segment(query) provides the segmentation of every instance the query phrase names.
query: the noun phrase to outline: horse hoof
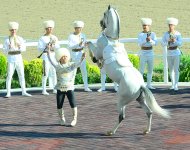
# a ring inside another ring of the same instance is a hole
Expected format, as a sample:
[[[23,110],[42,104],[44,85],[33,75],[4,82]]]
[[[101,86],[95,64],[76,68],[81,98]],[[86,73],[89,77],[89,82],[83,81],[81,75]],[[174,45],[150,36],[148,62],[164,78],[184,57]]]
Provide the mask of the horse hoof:
[[[108,136],[112,136],[113,134],[113,132],[111,131],[109,131],[105,134]]]
[[[143,133],[143,135],[145,135],[149,133],[151,131],[145,130]]]

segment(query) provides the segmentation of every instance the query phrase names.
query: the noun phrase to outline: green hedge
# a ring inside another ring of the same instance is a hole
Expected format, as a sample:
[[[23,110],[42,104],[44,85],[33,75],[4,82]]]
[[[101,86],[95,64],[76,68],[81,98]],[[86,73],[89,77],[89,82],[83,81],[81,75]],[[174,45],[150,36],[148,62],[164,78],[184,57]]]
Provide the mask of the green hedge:
[[[190,55],[182,55],[180,65],[180,74],[179,81],[182,82],[189,82],[190,80]]]
[[[99,83],[100,81],[100,71],[99,67],[95,65],[90,65],[87,61],[86,63],[88,75],[88,82],[89,84],[94,83]],[[78,67],[77,72],[75,79],[75,84],[83,84],[82,75],[80,70]]]
[[[42,60],[40,59],[35,59],[29,62],[24,60],[25,75],[26,85],[28,87],[39,87],[41,86],[42,74]],[[190,56],[183,56],[181,57],[180,70],[180,77],[179,81],[182,82],[189,82],[190,80]],[[100,69],[96,66],[98,65],[90,65],[87,61],[88,81],[89,84],[94,83],[100,83]],[[2,55],[0,55],[0,89],[5,89],[6,81],[6,70],[7,64],[6,57]],[[154,67],[153,80],[155,82],[163,82],[164,75],[163,70],[164,67],[162,63]],[[130,54],[128,55],[130,60],[137,69],[139,68],[139,57],[135,55]],[[20,87],[17,73],[15,71],[12,82],[12,88],[15,88]],[[81,72],[79,68],[78,67],[77,74],[75,80],[75,84],[82,84],[83,82]],[[110,78],[106,77],[106,82],[108,83],[112,82]],[[146,72],[144,76],[146,82]]]
[[[179,82],[189,82],[190,80],[190,56],[188,55],[182,55],[180,61],[180,71],[179,69],[180,73]],[[163,63],[160,63],[160,64],[154,67],[153,75],[152,80],[154,82],[163,82],[164,80],[164,67]],[[145,72],[144,77],[144,78],[146,82],[147,75]],[[171,82],[170,76],[168,71],[169,82],[170,80]]]
[[[164,80],[164,71],[163,67],[164,69],[163,63],[161,63],[157,66],[155,66],[153,71],[154,73],[153,74],[152,81],[155,82],[163,82]]]
[[[139,67],[139,57],[136,55],[132,54],[128,54],[129,59],[132,63],[134,67],[138,69]]]
[[[35,59],[30,62],[26,64],[25,65],[25,78],[27,87],[39,87],[41,86],[42,78],[43,71],[42,67],[43,69],[42,62],[43,62],[42,59]]]
[[[25,75],[26,85],[28,87],[37,87],[41,86],[42,74],[43,69],[42,68],[42,60],[40,59],[35,59],[29,62],[24,60]],[[88,82],[89,84],[94,83],[100,83],[100,70],[97,65],[91,65],[87,62],[88,80]],[[2,59],[3,58],[0,65],[5,67],[0,69],[2,70],[1,72],[0,85],[0,89],[5,89],[6,75],[6,60],[5,56],[1,55]],[[11,88],[16,88],[20,86],[18,76],[16,71],[15,70],[13,77],[12,84]],[[135,67],[138,68],[139,64],[139,59],[137,56],[130,54],[129,53],[129,58]],[[83,83],[82,76],[80,69],[78,67],[77,74],[75,80],[75,84],[81,84]],[[108,83],[112,82],[110,78],[107,77],[106,80],[107,84]]]
[[[6,75],[7,61],[5,56],[1,54],[0,55],[0,78],[5,78],[6,76]]]

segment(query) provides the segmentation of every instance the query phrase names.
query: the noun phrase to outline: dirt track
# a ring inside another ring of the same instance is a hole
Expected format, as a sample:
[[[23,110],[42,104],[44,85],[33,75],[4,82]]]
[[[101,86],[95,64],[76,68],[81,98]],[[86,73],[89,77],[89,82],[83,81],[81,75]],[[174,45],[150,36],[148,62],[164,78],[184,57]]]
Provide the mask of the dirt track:
[[[190,14],[190,0],[173,0],[172,2],[168,0],[159,0],[155,1],[149,0],[145,1],[141,0],[135,0],[131,1],[125,0],[106,0],[102,1],[98,0],[55,0],[9,0],[2,0],[0,7],[0,36],[4,36],[8,34],[7,25],[8,21],[17,21],[20,23],[20,27],[19,34],[23,36],[26,39],[36,40],[43,34],[43,30],[42,23],[44,20],[51,19],[55,20],[56,24],[54,33],[58,36],[59,39],[67,39],[68,35],[73,31],[72,24],[73,20],[83,20],[85,23],[84,34],[85,32],[88,38],[97,38],[100,32],[99,22],[102,17],[103,13],[109,4],[110,4],[117,8],[121,21],[121,36],[119,37],[124,37],[128,38],[137,37],[137,35],[141,30],[140,17],[148,17],[152,18],[153,22],[152,29],[156,33],[158,37],[162,36],[165,31],[167,30],[167,26],[165,21],[167,17],[175,17],[180,20],[179,25],[177,29],[182,33],[183,37],[190,37],[190,25],[189,27],[190,21],[188,17]],[[36,48],[29,51],[24,54],[24,58],[30,57],[29,59],[35,58],[36,54]],[[136,44],[127,45],[127,49],[133,50],[137,50],[138,48]],[[188,44],[183,46],[183,51],[189,48]]]

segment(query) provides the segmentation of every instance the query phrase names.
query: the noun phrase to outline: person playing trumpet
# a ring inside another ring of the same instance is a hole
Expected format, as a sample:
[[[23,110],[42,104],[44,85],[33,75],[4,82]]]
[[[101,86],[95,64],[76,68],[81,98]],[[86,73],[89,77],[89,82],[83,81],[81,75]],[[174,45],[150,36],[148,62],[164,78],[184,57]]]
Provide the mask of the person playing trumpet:
[[[153,68],[154,55],[153,46],[157,45],[157,38],[155,33],[153,32],[151,32],[150,28],[152,24],[152,19],[148,18],[141,18],[141,20],[143,31],[139,33],[138,38],[138,44],[141,48],[139,55],[140,55],[140,66],[139,70],[143,76],[146,63],[147,63],[148,68],[147,77],[147,88],[151,89],[155,89],[156,88],[151,85],[152,80]]]
[[[163,46],[167,46],[167,59],[169,71],[170,76],[172,84],[171,88],[169,89],[172,89],[176,91],[178,90],[179,71],[180,58],[181,52],[179,48],[182,44],[182,38],[181,33],[175,30],[175,26],[179,25],[178,24],[178,19],[174,18],[167,18],[167,22],[169,29],[169,31],[165,32],[162,38],[162,44]]]
[[[19,24],[16,22],[9,22],[8,27],[9,27],[10,35],[10,36],[6,38],[3,47],[4,52],[7,56],[8,65],[7,68],[7,72],[6,85],[7,93],[5,97],[7,98],[11,97],[11,83],[12,77],[14,73],[15,69],[16,69],[19,79],[20,85],[22,89],[22,95],[25,96],[31,96],[31,94],[27,93],[26,90],[24,72],[24,66],[22,57],[21,52],[26,51],[26,47],[25,42],[22,37],[21,37],[17,35],[17,31],[19,27]]]
[[[71,57],[72,61],[76,63],[80,61],[83,53],[84,53],[83,49],[84,49],[86,41],[86,37],[82,32],[82,30],[84,26],[84,22],[82,21],[74,21],[73,25],[74,27],[74,31],[73,33],[69,35],[68,40],[68,48],[71,52]],[[85,58],[81,64],[80,69],[81,69],[82,77],[84,84],[84,90],[88,92],[92,91],[88,86],[88,79],[86,65],[86,60]],[[74,71],[77,72],[77,69]]]
[[[52,80],[53,88],[54,88],[57,82],[56,72],[55,69],[49,61],[47,55],[47,51],[50,50],[50,56],[54,62],[55,60],[56,62],[55,57],[55,53],[54,51],[59,48],[60,48],[60,46],[58,42],[58,38],[54,35],[51,33],[53,33],[53,29],[55,25],[54,21],[52,20],[47,20],[49,21],[44,21],[43,23],[45,30],[45,34],[39,39],[38,44],[38,50],[42,53],[43,65],[43,69],[42,86],[42,94],[45,95],[49,95],[49,94],[46,89],[46,84],[48,77]],[[56,93],[56,91],[57,90],[53,89],[53,93]]]

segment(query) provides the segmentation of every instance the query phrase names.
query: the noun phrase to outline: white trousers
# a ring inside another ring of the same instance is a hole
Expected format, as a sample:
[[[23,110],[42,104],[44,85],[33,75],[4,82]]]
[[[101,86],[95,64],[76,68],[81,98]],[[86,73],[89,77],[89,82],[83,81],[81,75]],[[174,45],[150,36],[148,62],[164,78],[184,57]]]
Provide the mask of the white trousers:
[[[147,64],[147,85],[150,86],[152,79],[153,71],[153,67],[154,63],[153,65],[154,57],[155,56],[152,56],[140,55],[140,66],[139,70],[142,75],[144,74],[144,72],[146,64]]]
[[[106,72],[103,66],[100,71],[101,73],[101,88],[104,89],[105,89],[106,76]]]
[[[46,86],[47,80],[49,77],[53,85],[53,89],[57,83],[56,69],[55,71],[55,69],[49,61],[50,60],[43,60],[43,71],[42,84],[43,92],[46,92]]]
[[[178,87],[179,75],[179,71],[180,57],[179,55],[175,56],[167,56],[168,66],[171,80],[172,84],[172,86],[177,88]]]
[[[7,74],[6,83],[7,94],[10,95],[11,85],[12,76],[13,76],[15,69],[16,69],[19,79],[20,84],[22,91],[23,94],[26,93],[25,79],[24,72],[24,68],[23,61],[19,61],[21,62],[8,62]]]
[[[84,83],[84,87],[85,89],[88,88],[88,78],[86,66],[86,59],[84,59],[81,64],[80,67],[82,75],[83,83]],[[75,76],[77,72],[77,69],[75,69]],[[76,63],[77,63],[77,62],[76,61]]]

